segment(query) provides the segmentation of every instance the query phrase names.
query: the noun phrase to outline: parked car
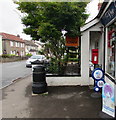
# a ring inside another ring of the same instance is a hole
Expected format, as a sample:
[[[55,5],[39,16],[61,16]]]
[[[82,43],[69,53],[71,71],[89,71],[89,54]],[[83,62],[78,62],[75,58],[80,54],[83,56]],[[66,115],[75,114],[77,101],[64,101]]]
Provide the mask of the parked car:
[[[43,64],[45,62],[46,62],[47,59],[46,58],[44,55],[34,55],[30,57],[26,62],[26,67],[32,67],[32,62],[33,62],[37,61],[38,63]]]

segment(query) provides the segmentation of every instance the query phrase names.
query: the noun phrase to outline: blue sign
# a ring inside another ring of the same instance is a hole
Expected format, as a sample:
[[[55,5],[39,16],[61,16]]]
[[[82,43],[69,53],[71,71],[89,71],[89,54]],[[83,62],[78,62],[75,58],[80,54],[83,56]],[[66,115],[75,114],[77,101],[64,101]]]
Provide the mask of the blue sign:
[[[103,86],[105,82],[104,79],[104,72],[101,68],[97,68],[93,70],[92,74],[92,78],[95,80],[94,85],[94,90],[95,92],[99,92]]]
[[[94,90],[95,92],[99,92],[100,90],[100,88],[96,86],[95,85]]]
[[[104,79],[100,79],[102,80],[96,81],[96,86],[100,88],[102,88],[103,87],[105,83]]]
[[[101,68],[97,68],[93,70],[92,74],[92,78],[98,81],[99,80],[103,79],[104,77],[104,72]]]
[[[107,10],[104,14],[101,19],[101,23],[104,25],[106,25],[112,20],[116,18],[116,0],[115,0],[112,2],[111,3]]]

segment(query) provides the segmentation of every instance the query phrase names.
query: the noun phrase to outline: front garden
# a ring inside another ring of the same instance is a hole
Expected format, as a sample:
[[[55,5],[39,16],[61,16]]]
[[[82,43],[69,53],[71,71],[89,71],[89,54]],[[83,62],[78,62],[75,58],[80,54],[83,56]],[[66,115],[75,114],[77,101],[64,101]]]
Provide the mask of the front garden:
[[[4,55],[0,56],[0,62],[4,63],[7,62],[13,62],[22,60],[26,60],[28,57],[29,56],[21,57],[23,56],[18,56],[10,54],[2,54]]]

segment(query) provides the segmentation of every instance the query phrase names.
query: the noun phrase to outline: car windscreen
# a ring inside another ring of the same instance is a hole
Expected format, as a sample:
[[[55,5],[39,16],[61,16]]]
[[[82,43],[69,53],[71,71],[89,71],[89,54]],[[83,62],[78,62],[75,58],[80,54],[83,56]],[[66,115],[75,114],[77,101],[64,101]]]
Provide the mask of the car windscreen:
[[[31,56],[31,59],[42,59],[42,56]]]

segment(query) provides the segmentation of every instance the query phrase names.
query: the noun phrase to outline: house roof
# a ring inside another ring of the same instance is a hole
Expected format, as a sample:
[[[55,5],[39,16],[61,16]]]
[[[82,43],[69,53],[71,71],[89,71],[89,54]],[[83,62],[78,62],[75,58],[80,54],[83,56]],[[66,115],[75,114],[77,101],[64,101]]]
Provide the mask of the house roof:
[[[28,40],[24,40],[26,45],[33,46],[38,46],[33,42]]]
[[[102,14],[108,3],[108,1],[107,0],[103,0],[105,1],[103,2],[99,12],[97,16],[96,17],[96,18],[100,18]]]
[[[11,34],[5,33],[0,33],[0,34],[2,37],[2,39],[5,39],[15,41],[19,42],[23,42],[25,41],[21,38],[19,37],[21,36],[16,36]]]

